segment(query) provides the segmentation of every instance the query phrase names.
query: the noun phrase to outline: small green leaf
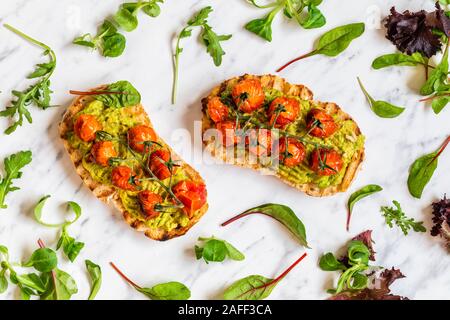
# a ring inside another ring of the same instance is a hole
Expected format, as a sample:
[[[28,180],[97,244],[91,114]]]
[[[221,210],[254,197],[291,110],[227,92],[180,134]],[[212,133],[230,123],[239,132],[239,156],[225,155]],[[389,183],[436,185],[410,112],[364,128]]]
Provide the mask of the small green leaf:
[[[85,262],[86,268],[91,279],[91,289],[90,294],[88,298],[88,300],[94,300],[97,294],[101,287],[102,281],[102,272],[100,266],[96,264],[89,260],[85,260]]]
[[[352,24],[344,25],[333,29],[325,33],[319,40],[315,53],[333,57],[338,55],[346,49],[350,44],[353,40],[359,37],[364,33],[365,29],[365,23],[354,23]]]
[[[360,200],[373,194],[379,192],[383,190],[379,185],[372,184],[364,187],[360,189],[353,193],[352,194],[349,199],[347,205],[348,209],[347,224],[347,230],[349,230],[349,226],[352,213],[354,205]]]
[[[429,76],[425,84],[421,87],[420,93],[425,96],[430,95],[437,91],[439,87],[445,84],[447,80],[449,69],[448,54],[449,56],[448,47],[447,46],[441,61],[432,71]]]
[[[156,285],[151,288],[136,288],[136,290],[142,293],[147,296],[153,300],[187,300],[190,298],[191,294],[190,290],[183,284],[178,282],[167,282],[169,283],[164,283]]]
[[[414,161],[410,168],[407,185],[410,193],[413,197],[420,199],[422,195],[424,189],[431,179],[437,167],[438,163],[437,152],[433,152],[433,153],[425,155],[421,157]]]
[[[406,109],[404,108],[395,106],[387,102],[378,100],[378,101],[372,98],[363,85],[360,79],[358,77],[358,81],[361,88],[373,112],[378,116],[384,118],[394,118],[399,116]]]
[[[327,253],[320,258],[319,266],[322,270],[326,271],[330,271],[345,270],[346,266],[337,260],[335,256],[331,253]]]
[[[41,272],[48,272],[56,268],[58,262],[56,254],[54,251],[48,248],[40,248],[35,251],[27,262],[22,265],[28,267],[33,267],[37,270]]]
[[[110,84],[106,90],[110,92],[117,92],[117,94],[106,94],[96,95],[95,99],[104,103],[106,106],[114,108],[119,108],[138,105],[141,100],[141,96],[137,89],[128,81],[120,81]]]
[[[0,271],[0,294],[4,293],[8,288],[8,283],[7,279],[5,275],[6,269],[2,268]]]
[[[128,32],[130,32],[136,29],[138,25],[138,20],[136,16],[133,12],[131,12],[126,8],[121,7],[117,12],[114,17],[114,20],[118,23],[121,28]]]
[[[232,245],[228,242],[224,240],[218,239],[213,237],[209,238],[201,238],[197,239],[205,243],[203,247],[195,246],[195,251],[197,260],[203,258],[206,263],[213,262],[220,262],[224,261],[227,256],[232,260],[240,261],[245,259],[244,255]]]
[[[126,45],[126,39],[122,34],[118,33],[114,34],[114,35],[104,38],[103,44],[102,55],[106,57],[116,57],[120,56],[124,52]]]
[[[267,278],[259,275],[252,275],[237,281],[230,286],[225,291],[223,296],[224,300],[262,300],[268,297],[279,282],[274,282],[274,279]]]
[[[246,29],[251,32],[252,32],[266,40],[266,41],[271,42],[272,40],[272,25],[273,19],[274,17],[269,14],[269,15],[263,18],[259,19],[255,19],[249,22],[245,25],[245,29]]]
[[[416,66],[420,64],[426,64],[425,58],[418,52],[411,55],[408,55],[400,53],[389,54],[383,55],[377,58],[373,61],[372,66],[375,69],[380,69],[393,66]]]
[[[439,114],[450,101],[450,96],[443,96],[441,97],[440,97],[433,99],[432,104],[432,108],[435,114]]]
[[[326,19],[323,15],[321,11],[313,4],[308,5],[308,13],[305,19],[300,23],[303,28],[308,29],[320,28],[326,24]]]
[[[402,209],[398,201],[394,200],[393,203],[396,208],[388,207],[381,207],[381,212],[382,212],[388,226],[392,228],[394,223],[401,229],[405,236],[408,235],[409,231],[411,228],[416,232],[426,232],[426,228],[423,225],[423,221],[417,222],[412,218],[408,218]]]
[[[308,247],[305,227],[301,220],[296,216],[292,209],[284,205],[278,204],[269,203],[256,207],[252,208],[227,221],[222,224],[222,226],[225,226],[232,222],[249,215],[256,214],[261,214],[266,215],[278,221],[282,224],[295,236],[302,246]]]
[[[41,279],[45,286],[45,290],[40,296],[41,300],[70,300],[71,297],[78,292],[78,289],[75,280],[67,273],[59,269],[53,269],[53,276],[50,272],[42,274]]]

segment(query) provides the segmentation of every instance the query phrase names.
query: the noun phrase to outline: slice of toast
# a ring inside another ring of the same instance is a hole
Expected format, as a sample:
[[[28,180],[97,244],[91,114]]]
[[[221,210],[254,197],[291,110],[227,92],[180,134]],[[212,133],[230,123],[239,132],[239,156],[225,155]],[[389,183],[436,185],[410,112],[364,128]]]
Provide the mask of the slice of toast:
[[[214,88],[210,94],[202,100],[202,110],[203,114],[202,123],[202,132],[204,137],[207,130],[215,127],[214,122],[207,116],[207,106],[209,99],[219,96],[226,90],[232,87],[241,80],[246,79],[260,79],[263,89],[275,89],[287,95],[299,97],[302,100],[308,100],[312,101],[314,105],[326,110],[332,116],[339,121],[352,120],[355,124],[355,131],[351,139],[363,135],[356,123],[348,114],[341,110],[339,106],[334,103],[324,103],[317,101],[313,101],[313,94],[308,88],[302,85],[294,85],[277,76],[271,75],[256,76],[247,74],[240,77],[236,77],[225,81],[220,85]],[[299,183],[282,176],[276,171],[269,173],[281,179],[284,183],[288,184],[309,195],[318,197],[327,196],[346,191],[355,177],[364,158],[364,147],[354,152],[350,161],[346,167],[342,180],[339,184],[322,188],[316,183]],[[266,168],[257,163],[249,163],[248,157],[237,159],[228,157],[225,148],[217,148],[214,141],[204,141],[205,148],[215,157],[219,159],[223,162],[268,173]]]
[[[188,225],[184,227],[180,226],[170,231],[160,228],[152,228],[148,226],[142,221],[128,212],[123,204],[118,191],[112,184],[104,184],[94,180],[89,171],[85,169],[82,163],[83,153],[79,150],[71,146],[67,138],[69,133],[73,131],[73,123],[75,115],[83,109],[87,104],[93,100],[92,96],[78,96],[69,107],[64,115],[62,120],[59,125],[60,136],[77,172],[86,185],[94,194],[100,200],[114,207],[121,212],[126,222],[137,231],[144,232],[147,237],[157,240],[163,241],[183,235],[195,224],[196,224],[209,208],[207,203],[197,211],[189,221]],[[199,173],[186,163],[159,137],[158,141],[164,147],[171,152],[172,158],[180,166],[178,170],[182,170],[187,178],[197,183],[205,183]],[[150,120],[142,105],[141,104],[131,107],[126,107],[126,112],[132,113],[134,118],[138,120],[141,124],[153,127]],[[102,86],[91,90],[93,91],[104,90],[108,86]]]

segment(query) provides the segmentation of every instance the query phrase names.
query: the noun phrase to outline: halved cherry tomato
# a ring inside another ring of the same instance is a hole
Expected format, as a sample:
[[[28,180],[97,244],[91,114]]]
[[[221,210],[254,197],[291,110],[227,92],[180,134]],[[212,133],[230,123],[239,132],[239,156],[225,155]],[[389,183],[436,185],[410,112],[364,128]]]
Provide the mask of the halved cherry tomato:
[[[279,159],[281,163],[288,167],[294,167],[304,161],[306,154],[306,150],[304,145],[299,141],[293,138],[281,138],[279,141]]]
[[[98,142],[97,142],[92,146],[91,153],[94,158],[95,162],[100,165],[105,167],[108,166],[108,160],[113,157],[117,157],[117,153],[115,149],[114,148],[114,144],[110,141],[100,141]]]
[[[236,134],[236,122],[234,121],[221,121],[223,122],[218,122],[216,125],[216,129],[218,130],[222,137],[222,142],[224,146],[228,147],[238,143],[242,140],[240,136]]]
[[[266,129],[251,129],[248,133],[248,137],[247,141],[249,146],[249,151],[253,154],[257,156],[270,155],[272,148],[272,140],[271,131]]]
[[[131,148],[136,151],[142,153],[148,151],[144,143],[144,142],[157,141],[157,136],[155,132],[151,127],[144,125],[138,125],[128,130],[128,141]]]
[[[295,120],[298,115],[300,110],[300,106],[298,101],[292,98],[283,97],[279,97],[273,100],[269,108],[268,113],[270,120],[270,124],[276,127],[284,127]]]
[[[260,81],[257,79],[246,79],[242,80],[235,85],[232,90],[232,97],[235,103],[241,111],[246,113],[250,113],[260,108],[263,104],[265,99],[265,95]]]
[[[102,130],[102,127],[94,115],[82,114],[76,120],[74,126],[74,131],[77,136],[83,141],[88,142],[95,140],[96,136],[96,132]]]
[[[193,217],[194,212],[198,210],[204,206],[206,202],[207,193],[205,184],[200,183],[196,183],[192,181],[186,180],[180,182],[173,187],[172,190],[177,198],[183,203],[185,212],[189,218]]]
[[[338,128],[338,126],[331,115],[330,115],[324,110],[319,109],[315,108],[315,109],[310,110],[307,116],[307,129],[310,135],[321,138],[325,138],[331,136]]]
[[[136,186],[132,182],[134,177],[136,177],[136,176],[132,169],[126,166],[116,166],[112,171],[111,177],[113,185],[117,187],[125,190],[134,191],[136,190]]]
[[[143,212],[149,220],[150,219],[155,218],[160,215],[161,212],[155,210],[155,206],[158,204],[162,203],[163,199],[160,195],[147,190],[146,190],[144,191],[143,191],[138,194],[138,198]]]
[[[310,168],[314,171],[319,175],[324,176],[328,176],[336,174],[341,170],[343,165],[343,161],[339,153],[334,150],[322,149],[317,149],[312,152],[310,162]]]
[[[166,150],[160,149],[151,154],[150,159],[150,169],[160,180],[164,180],[170,177],[171,173],[167,165],[166,164],[170,159],[170,152]],[[175,174],[177,170],[177,166],[173,166],[172,173]]]
[[[207,106],[209,116],[215,123],[226,120],[228,117],[228,107],[223,103],[219,97],[214,97],[210,99],[209,100]]]

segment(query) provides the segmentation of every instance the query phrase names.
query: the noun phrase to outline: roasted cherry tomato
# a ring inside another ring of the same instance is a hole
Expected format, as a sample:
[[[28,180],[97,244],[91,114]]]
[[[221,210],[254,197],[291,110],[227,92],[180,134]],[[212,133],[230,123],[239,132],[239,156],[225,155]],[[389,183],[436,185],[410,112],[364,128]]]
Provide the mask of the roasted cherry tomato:
[[[273,100],[269,108],[268,113],[270,120],[270,124],[278,128],[280,127],[284,127],[295,120],[298,115],[300,110],[300,106],[298,101],[292,98],[283,97],[279,97]]]
[[[207,106],[208,113],[210,117],[215,123],[223,121],[227,119],[228,117],[228,107],[223,103],[219,97],[214,97],[210,99],[209,100]]]
[[[111,177],[113,185],[119,188],[126,190],[132,191],[136,190],[136,184],[132,182],[136,176],[132,169],[126,166],[116,166],[112,171]]]
[[[206,202],[207,193],[205,184],[199,183],[195,183],[191,181],[186,180],[180,182],[173,187],[172,190],[177,198],[182,202],[184,206],[184,210],[190,219],[192,218],[195,211],[198,210],[204,206]]]
[[[96,137],[96,132],[102,130],[102,126],[97,120],[95,116],[86,114],[81,114],[76,120],[74,126],[74,131],[77,136],[82,140],[86,142],[93,141]]]
[[[100,165],[105,167],[108,166],[108,160],[113,157],[117,157],[117,153],[115,149],[114,148],[114,144],[110,141],[101,141],[97,142],[92,146],[91,153],[96,163]]]
[[[343,161],[339,153],[334,150],[322,149],[317,149],[312,152],[310,161],[310,168],[314,171],[319,175],[324,176],[328,176],[336,174],[341,170],[343,165]]]
[[[295,139],[291,138],[285,139],[287,138],[281,138],[279,141],[279,159],[281,163],[288,167],[294,167],[304,161],[306,154],[306,150],[304,145],[299,141]]]
[[[166,150],[160,149],[151,154],[150,159],[150,170],[155,174],[158,179],[163,180],[168,179],[171,175],[171,173],[167,165],[167,163],[170,159],[170,152]],[[175,174],[177,170],[177,166],[173,166],[172,171],[173,174]]]
[[[224,146],[228,147],[238,143],[241,141],[241,137],[236,133],[236,122],[234,121],[224,121],[216,123],[216,128],[222,136],[222,142]]]
[[[150,141],[157,142],[157,136],[155,132],[151,127],[144,125],[139,125],[132,128],[128,130],[128,142],[131,148],[136,151],[142,153],[148,151],[144,143]]]
[[[338,128],[338,126],[331,115],[330,115],[324,110],[319,109],[315,108],[315,109],[310,110],[307,116],[307,129],[310,135],[321,138],[325,138],[331,136]]]
[[[265,99],[265,95],[260,81],[257,79],[246,79],[242,80],[235,85],[232,90],[232,97],[235,103],[241,111],[246,113],[250,113],[260,108],[263,104]]]
[[[270,155],[272,148],[272,140],[271,131],[266,129],[253,129],[248,131],[248,138],[246,142],[248,142],[249,150],[251,153],[257,156]]]
[[[155,206],[161,203],[162,203],[163,199],[160,195],[147,190],[146,190],[144,191],[143,191],[138,194],[138,198],[143,212],[149,220],[150,219],[155,218],[160,215],[159,211],[155,210]]]

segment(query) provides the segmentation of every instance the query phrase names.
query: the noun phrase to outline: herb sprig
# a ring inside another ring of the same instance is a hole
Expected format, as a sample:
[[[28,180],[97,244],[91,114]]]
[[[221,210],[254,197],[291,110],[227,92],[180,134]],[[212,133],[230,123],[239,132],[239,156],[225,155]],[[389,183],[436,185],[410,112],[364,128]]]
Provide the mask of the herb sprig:
[[[188,21],[186,26],[182,29],[177,38],[175,50],[173,57],[173,79],[172,100],[172,104],[176,104],[176,100],[178,85],[180,56],[183,51],[181,44],[181,40],[192,36],[193,27],[200,27],[202,31],[201,37],[207,51],[213,59],[215,66],[220,66],[222,62],[222,58],[225,53],[221,46],[221,42],[228,40],[233,36],[231,35],[217,35],[212,29],[207,20],[210,13],[214,10],[209,6],[202,9],[197,13]]]
[[[401,229],[405,236],[408,235],[409,230],[412,229],[416,232],[426,232],[426,228],[423,225],[423,221],[417,222],[412,218],[408,218],[403,211],[399,202],[393,199],[393,203],[396,208],[384,206],[381,207],[381,211],[386,221],[387,225],[391,228],[393,228],[393,224],[397,225]]]
[[[260,9],[270,9],[270,12],[265,17],[253,20],[247,23],[245,27],[248,31],[252,32],[270,42],[272,41],[272,24],[274,19],[279,12],[282,11],[285,17],[290,20],[294,19],[300,26],[306,29],[320,28],[326,24],[326,19],[318,7],[322,2],[322,0],[277,0],[266,5],[260,5],[256,3],[256,0],[247,0],[248,3]]]
[[[21,91],[13,90],[12,94],[15,98],[7,108],[0,112],[0,117],[10,117],[14,122],[5,130],[5,134],[11,134],[20,126],[22,126],[25,118],[30,123],[32,123],[32,117],[30,112],[27,107],[32,104],[44,110],[50,107],[51,95],[52,91],[50,88],[50,79],[56,67],[56,56],[53,50],[45,44],[29,36],[8,24],[4,24],[5,28],[6,28],[29,42],[43,49],[43,55],[47,56],[49,61],[46,63],[37,64],[35,69],[32,73],[28,75],[27,79],[38,79],[37,83],[31,85],[28,89]]]

